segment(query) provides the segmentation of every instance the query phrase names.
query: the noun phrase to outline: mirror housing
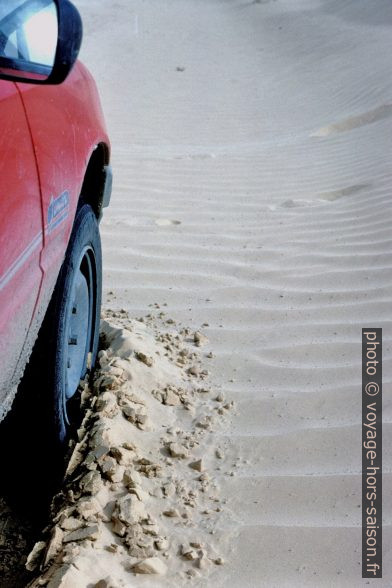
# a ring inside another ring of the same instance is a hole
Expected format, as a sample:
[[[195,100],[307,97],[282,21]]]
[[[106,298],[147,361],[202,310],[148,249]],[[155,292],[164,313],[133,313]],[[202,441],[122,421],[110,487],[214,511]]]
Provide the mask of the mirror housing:
[[[0,56],[0,79],[17,82],[40,84],[60,84],[66,79],[77,59],[81,45],[83,33],[82,21],[79,13],[75,6],[68,0],[52,0],[57,10],[57,43],[56,50],[52,67],[47,67],[46,77],[42,72],[27,68],[25,72],[17,59],[13,65],[13,60],[7,57]],[[34,9],[34,0],[31,1]]]

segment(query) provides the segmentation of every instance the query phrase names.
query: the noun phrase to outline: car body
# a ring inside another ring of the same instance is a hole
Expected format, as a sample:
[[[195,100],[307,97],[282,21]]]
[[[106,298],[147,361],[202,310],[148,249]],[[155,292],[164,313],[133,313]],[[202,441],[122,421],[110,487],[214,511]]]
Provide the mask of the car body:
[[[0,170],[1,184],[0,207],[0,420],[4,417],[11,405],[51,299],[68,246],[76,212],[81,199],[90,205],[99,220],[103,206],[108,204],[111,189],[110,144],[95,83],[87,68],[78,61],[62,84],[53,85],[30,83],[0,79]]]

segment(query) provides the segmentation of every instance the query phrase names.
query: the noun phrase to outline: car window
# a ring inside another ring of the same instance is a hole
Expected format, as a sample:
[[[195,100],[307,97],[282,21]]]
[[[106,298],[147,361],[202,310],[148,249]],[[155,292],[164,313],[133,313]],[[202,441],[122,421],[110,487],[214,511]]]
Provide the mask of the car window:
[[[0,56],[13,60],[19,60],[46,66],[53,66],[56,49],[58,32],[57,23],[57,11],[56,6],[52,0],[8,0],[0,5]]]

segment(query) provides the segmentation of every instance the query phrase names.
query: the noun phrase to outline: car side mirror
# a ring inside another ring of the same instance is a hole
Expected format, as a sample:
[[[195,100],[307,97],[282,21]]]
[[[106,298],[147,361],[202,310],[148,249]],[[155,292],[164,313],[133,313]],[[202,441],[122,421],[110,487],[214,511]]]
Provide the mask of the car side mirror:
[[[68,0],[2,0],[0,4],[0,79],[21,82],[39,84],[60,84],[65,80],[77,59],[82,39],[82,22],[79,13],[73,4]]]

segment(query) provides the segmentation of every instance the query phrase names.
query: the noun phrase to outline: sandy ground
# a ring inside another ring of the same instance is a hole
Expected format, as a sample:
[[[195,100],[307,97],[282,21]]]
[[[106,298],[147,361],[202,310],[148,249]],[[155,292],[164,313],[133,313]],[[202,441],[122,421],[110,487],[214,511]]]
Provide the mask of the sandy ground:
[[[254,2],[243,0],[143,0],[94,3],[80,0],[86,30],[83,57],[98,79],[113,144],[113,161],[116,180],[112,205],[103,222],[107,303],[138,315],[149,302],[167,302],[174,317],[192,324],[209,323],[208,333],[216,354],[211,375],[238,404],[238,415],[222,441],[229,450],[250,460],[235,478],[220,481],[231,498],[231,563],[213,583],[220,586],[360,586],[360,528],[360,336],[362,326],[376,325],[384,328],[384,378],[386,390],[391,381],[391,218],[392,87],[391,50],[392,7],[389,1],[283,0]],[[384,402],[384,580],[378,584],[388,586],[392,582],[391,403],[387,395]]]
[[[213,576],[199,575],[199,585],[241,587],[358,586],[370,583],[361,579],[360,524],[361,327],[383,326],[385,390],[391,384],[391,181],[392,91],[391,50],[392,6],[388,0],[269,0],[134,0],[101,1],[78,0],[85,24],[83,58],[98,80],[113,145],[115,184],[112,204],[103,221],[106,307],[127,309],[133,318],[145,313],[148,304],[167,303],[171,317],[198,329],[203,322],[214,352],[210,370],[211,384],[236,403],[236,415],[226,430],[214,432],[228,459],[241,459],[236,475],[214,474],[222,496],[228,497],[224,516],[216,526],[225,562]],[[390,586],[392,579],[392,522],[391,401],[384,395],[384,578],[378,586]],[[127,585],[141,587],[150,581],[138,574]],[[170,582],[170,574],[154,580],[154,587]]]
[[[166,587],[210,581],[226,563],[222,553],[227,552],[227,534],[224,528],[231,517],[217,477],[233,477],[240,463],[225,453],[219,433],[225,426],[234,410],[234,403],[226,401],[225,394],[209,387],[207,367],[212,358],[207,339],[200,331],[193,332],[178,325],[161,310],[158,316],[131,321],[124,311],[107,313],[102,325],[103,344],[93,382],[85,386],[81,397],[84,419],[74,443],[61,489],[52,502],[51,521],[28,557],[27,568],[36,575],[28,587],[69,588],[83,587],[116,588],[138,585],[153,588],[158,584]]]

